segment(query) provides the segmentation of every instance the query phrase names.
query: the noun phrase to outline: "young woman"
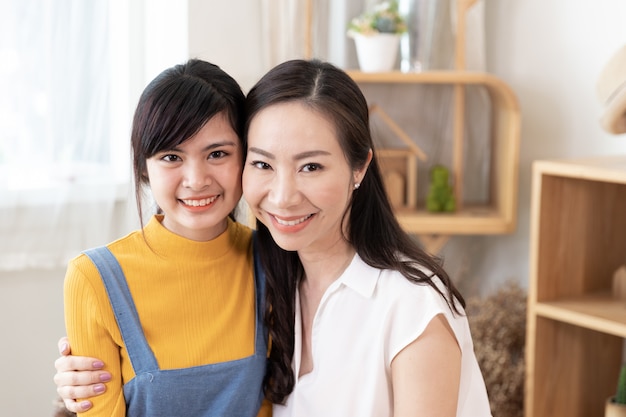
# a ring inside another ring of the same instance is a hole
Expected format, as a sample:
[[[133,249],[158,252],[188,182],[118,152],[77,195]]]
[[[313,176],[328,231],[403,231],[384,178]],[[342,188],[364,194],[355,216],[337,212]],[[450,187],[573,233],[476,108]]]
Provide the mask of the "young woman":
[[[247,96],[247,153],[243,177],[244,196],[258,220],[258,250],[267,278],[267,299],[265,316],[272,342],[265,388],[266,397],[274,403],[273,414],[277,416],[491,416],[484,382],[474,354],[468,322],[463,311],[463,300],[438,262],[427,254],[399,227],[385,193],[370,134],[367,103],[357,85],[344,72],[325,62],[294,60],[275,67],[259,81]],[[60,367],[58,377],[68,382],[71,374]],[[77,369],[87,368],[83,362]]]
[[[238,84],[217,66],[197,59],[163,72],[146,87],[139,101],[134,118],[131,137],[137,201],[141,212],[143,187],[149,187],[159,212],[143,228],[103,247],[83,253],[69,262],[64,287],[66,324],[74,353],[100,358],[112,378],[105,393],[93,399],[93,407],[83,414],[93,416],[174,416],[184,407],[188,416],[236,415],[243,416],[269,415],[269,409],[259,412],[263,398],[262,383],[266,368],[267,336],[262,323],[263,275],[254,273],[251,229],[233,221],[232,214],[241,196],[241,176],[244,157],[242,142],[244,96]]]

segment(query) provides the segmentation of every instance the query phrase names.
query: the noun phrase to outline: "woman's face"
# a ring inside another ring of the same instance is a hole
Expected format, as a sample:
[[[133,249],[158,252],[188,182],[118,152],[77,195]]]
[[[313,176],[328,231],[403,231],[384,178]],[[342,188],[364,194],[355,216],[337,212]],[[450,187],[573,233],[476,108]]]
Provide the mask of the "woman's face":
[[[289,102],[272,105],[259,112],[251,121],[248,133],[248,151],[243,176],[244,196],[255,216],[267,226],[277,244],[285,250],[326,252],[338,243],[345,244],[341,228],[341,222],[353,192],[355,182],[361,181],[362,173],[351,169],[339,144],[334,125],[323,115],[298,102]]]
[[[205,241],[215,238],[226,229],[228,215],[235,207],[241,196],[242,149],[239,138],[230,125],[225,114],[221,113],[211,118],[197,134],[173,149],[160,152],[147,160],[147,172],[152,193],[155,200],[164,213],[163,225],[172,232],[192,240]]]

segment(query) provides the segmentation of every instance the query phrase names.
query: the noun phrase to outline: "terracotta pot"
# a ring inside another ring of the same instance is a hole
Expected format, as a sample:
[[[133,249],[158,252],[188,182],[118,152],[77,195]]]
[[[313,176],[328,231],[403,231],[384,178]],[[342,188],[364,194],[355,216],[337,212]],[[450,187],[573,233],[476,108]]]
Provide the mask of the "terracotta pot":
[[[626,417],[626,404],[620,404],[613,402],[614,397],[610,397],[606,402],[605,407],[605,417]]]

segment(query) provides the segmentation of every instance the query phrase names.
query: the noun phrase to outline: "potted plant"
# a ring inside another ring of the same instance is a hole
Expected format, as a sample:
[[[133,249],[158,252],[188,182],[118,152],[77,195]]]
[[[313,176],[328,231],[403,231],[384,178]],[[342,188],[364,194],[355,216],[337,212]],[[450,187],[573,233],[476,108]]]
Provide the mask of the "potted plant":
[[[398,12],[398,1],[385,1],[374,6],[372,10],[354,18],[348,24],[348,36],[355,40],[359,65],[362,71],[367,72],[388,71],[392,69],[396,60],[401,35],[407,31],[406,19]]]
[[[626,363],[624,363],[621,368],[618,380],[617,388],[615,396],[612,397],[607,400],[605,408],[605,417],[626,417]]]

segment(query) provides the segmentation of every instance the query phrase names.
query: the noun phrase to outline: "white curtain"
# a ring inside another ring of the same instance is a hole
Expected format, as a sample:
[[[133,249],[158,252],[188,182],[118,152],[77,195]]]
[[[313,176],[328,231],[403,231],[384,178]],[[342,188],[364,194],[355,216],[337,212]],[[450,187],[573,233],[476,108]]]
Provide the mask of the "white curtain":
[[[128,201],[128,106],[112,86],[119,75],[115,69],[109,26],[115,22],[111,14],[120,2],[71,0],[3,0],[0,4],[0,146],[0,270],[59,267],[85,248],[106,243],[119,232],[125,217],[116,216],[114,224],[114,213],[123,214],[118,203]]]

